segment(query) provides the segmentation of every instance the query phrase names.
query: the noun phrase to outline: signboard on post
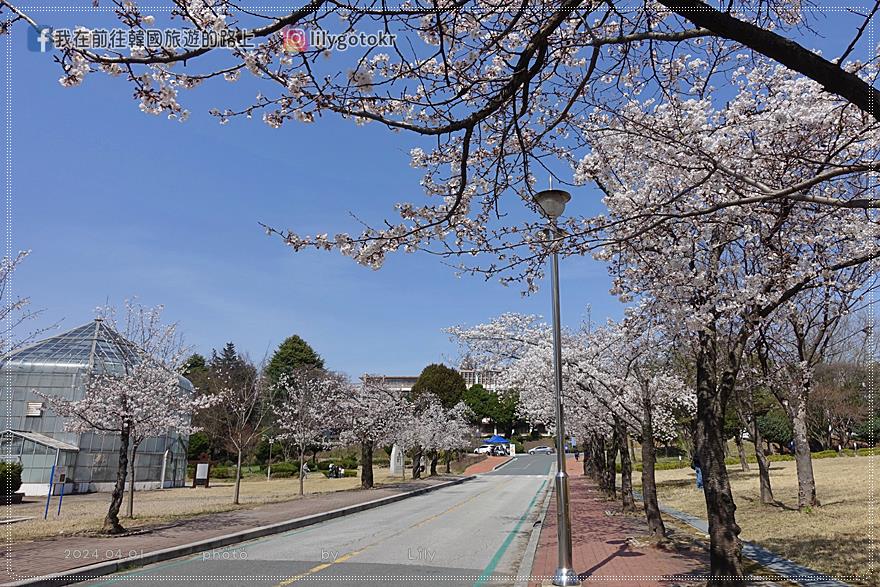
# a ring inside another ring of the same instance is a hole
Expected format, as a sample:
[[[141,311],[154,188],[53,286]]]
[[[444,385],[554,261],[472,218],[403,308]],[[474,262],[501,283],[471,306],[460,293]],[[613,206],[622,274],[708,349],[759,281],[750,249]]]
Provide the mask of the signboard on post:
[[[204,462],[202,463],[197,463],[194,475],[193,484],[193,488],[200,486],[207,488],[209,484],[210,463]]]
[[[66,467],[64,466],[53,465],[50,472],[50,478],[47,497],[46,505],[44,513],[44,519],[47,519],[51,498],[55,489],[56,485],[60,484],[60,494],[57,513],[56,515],[60,515],[62,505],[63,501],[64,489],[66,481]]]

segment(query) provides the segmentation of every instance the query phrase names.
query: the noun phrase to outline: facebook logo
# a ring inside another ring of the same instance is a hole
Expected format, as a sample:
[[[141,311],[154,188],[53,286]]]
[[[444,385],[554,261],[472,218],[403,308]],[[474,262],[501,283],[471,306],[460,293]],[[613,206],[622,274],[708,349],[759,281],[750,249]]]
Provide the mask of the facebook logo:
[[[44,53],[52,48],[52,29],[47,26],[38,26],[28,28],[28,49],[33,52],[39,52]]]

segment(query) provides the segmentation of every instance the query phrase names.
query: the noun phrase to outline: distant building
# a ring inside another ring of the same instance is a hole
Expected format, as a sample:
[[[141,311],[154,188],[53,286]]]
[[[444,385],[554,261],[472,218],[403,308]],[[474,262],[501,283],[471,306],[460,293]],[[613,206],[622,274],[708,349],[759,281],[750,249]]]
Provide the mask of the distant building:
[[[394,391],[403,392],[409,392],[418,380],[418,376],[402,376],[374,375],[366,374],[360,378],[366,385],[380,385]],[[499,371],[467,369],[459,369],[458,371],[464,379],[467,389],[476,384],[480,384],[489,391],[500,391],[497,384],[500,375]]]
[[[461,374],[465,381],[467,388],[477,384],[481,385],[487,390],[495,392],[501,391],[498,385],[500,377],[500,372],[492,370],[459,369],[459,373]]]
[[[67,420],[52,411],[45,400],[33,391],[74,400],[83,398],[86,377],[92,372],[116,372],[137,352],[136,347],[101,320],[96,320],[72,330],[40,341],[2,357],[0,361],[0,387],[3,393],[4,429],[0,434],[0,460],[20,462],[23,466],[21,491],[28,495],[46,495],[53,464],[66,469],[65,494],[111,490],[115,482],[120,442],[118,435],[93,432],[77,433],[65,431]],[[187,437],[176,434],[166,434],[145,439],[138,449],[135,470],[136,487],[140,489],[159,488],[164,461],[165,487],[180,487],[185,483]],[[179,385],[192,393],[194,387],[187,379],[179,377]]]
[[[364,374],[361,378],[364,385],[371,386],[382,387],[394,391],[404,393],[409,392],[418,380],[418,376],[397,376],[375,375]]]

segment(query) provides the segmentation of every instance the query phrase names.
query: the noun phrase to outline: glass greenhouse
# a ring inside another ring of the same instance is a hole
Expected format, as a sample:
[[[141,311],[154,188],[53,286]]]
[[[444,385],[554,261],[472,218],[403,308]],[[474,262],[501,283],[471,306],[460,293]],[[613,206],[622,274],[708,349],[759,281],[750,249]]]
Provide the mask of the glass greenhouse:
[[[65,467],[66,478],[65,493],[76,493],[111,490],[115,480],[120,440],[116,434],[92,432],[79,433],[66,431],[66,419],[54,413],[44,398],[34,392],[76,400],[83,396],[85,378],[92,372],[113,372],[139,360],[138,349],[99,318],[82,326],[35,343],[5,356],[0,363],[0,383],[3,393],[4,429],[0,436],[0,459],[20,462],[23,467],[21,491],[29,495],[47,494],[52,465]],[[147,438],[138,448],[135,466],[135,480],[137,489],[158,488],[163,480],[165,487],[183,486],[185,479],[187,438],[176,433]],[[191,393],[194,389],[187,379],[180,377],[179,385]]]

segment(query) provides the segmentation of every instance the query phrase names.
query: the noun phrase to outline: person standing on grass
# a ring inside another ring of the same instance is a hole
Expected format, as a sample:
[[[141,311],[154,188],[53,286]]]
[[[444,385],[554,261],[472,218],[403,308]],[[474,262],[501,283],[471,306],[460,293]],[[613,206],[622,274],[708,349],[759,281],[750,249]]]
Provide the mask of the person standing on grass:
[[[696,485],[697,489],[703,489],[703,481],[701,465],[699,457],[695,455],[692,460],[691,464],[691,468],[694,469],[696,477]]]

